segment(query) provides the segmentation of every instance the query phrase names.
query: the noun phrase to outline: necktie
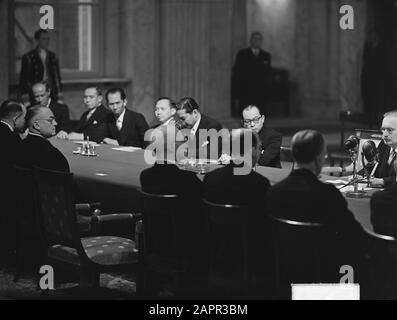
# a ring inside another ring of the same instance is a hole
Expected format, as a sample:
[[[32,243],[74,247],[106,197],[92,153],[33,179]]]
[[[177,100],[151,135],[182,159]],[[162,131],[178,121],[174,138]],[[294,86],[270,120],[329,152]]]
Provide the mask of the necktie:
[[[122,127],[122,121],[119,119],[121,118],[117,119],[116,125],[118,130],[121,131]]]
[[[87,114],[86,121],[88,121],[89,120],[94,112],[95,111],[91,111]]]
[[[389,165],[393,163],[396,157],[396,153],[394,149],[391,149],[390,151],[389,160],[388,158],[388,163]]]

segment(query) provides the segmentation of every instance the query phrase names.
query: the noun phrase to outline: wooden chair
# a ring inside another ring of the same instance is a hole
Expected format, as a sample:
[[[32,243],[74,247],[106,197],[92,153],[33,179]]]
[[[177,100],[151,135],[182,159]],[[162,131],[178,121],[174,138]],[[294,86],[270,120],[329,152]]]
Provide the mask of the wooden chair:
[[[142,209],[144,244],[143,243],[142,267],[144,271],[143,284],[144,289],[147,294],[157,294],[155,287],[156,283],[152,281],[154,275],[161,274],[171,276],[173,279],[174,290],[173,294],[178,295],[184,295],[186,287],[184,281],[184,277],[189,270],[189,262],[186,256],[184,245],[188,240],[183,220],[182,215],[186,216],[189,214],[182,208],[177,195],[165,195],[153,194],[141,191],[143,203]]]
[[[364,228],[368,241],[368,260],[369,268],[368,276],[369,284],[368,291],[366,294],[366,298],[375,299],[397,299],[397,276],[395,271],[397,266],[397,238],[391,236],[379,234]]]
[[[44,257],[47,264],[74,271],[79,272],[80,276],[80,285],[84,287],[98,287],[100,273],[118,271],[138,271],[138,251],[134,242],[130,239],[114,236],[80,237],[80,232],[78,224],[74,199],[74,187],[73,174],[35,168],[34,173],[38,189],[38,203],[39,223],[43,240]],[[93,216],[93,218],[97,223],[111,219],[118,219],[117,215]],[[122,219],[128,218],[133,220],[133,214],[118,216]],[[137,294],[141,288],[138,276],[137,283]]]
[[[338,275],[340,267],[329,250],[330,238],[322,224],[316,223],[302,222],[278,218],[273,216],[269,215],[273,225],[272,232],[275,245],[276,294],[277,298],[286,299],[291,299],[291,284],[296,283],[324,283],[328,282],[335,283],[334,275]]]
[[[265,218],[262,214],[258,214],[248,206],[224,204],[219,204],[203,199],[205,212],[208,221],[207,229],[209,252],[208,258],[209,264],[208,288],[210,297],[223,298],[272,298],[274,287],[274,271],[269,261],[272,257],[270,251],[269,234]]]

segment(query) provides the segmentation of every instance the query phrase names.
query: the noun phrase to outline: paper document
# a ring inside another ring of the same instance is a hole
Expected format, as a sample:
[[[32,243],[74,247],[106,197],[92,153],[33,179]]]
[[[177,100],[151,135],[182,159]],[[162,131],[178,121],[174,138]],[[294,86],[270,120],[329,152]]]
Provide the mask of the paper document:
[[[116,147],[111,149],[114,150],[128,152],[133,152],[139,150],[141,150],[141,148],[129,146],[124,146],[126,147]]]

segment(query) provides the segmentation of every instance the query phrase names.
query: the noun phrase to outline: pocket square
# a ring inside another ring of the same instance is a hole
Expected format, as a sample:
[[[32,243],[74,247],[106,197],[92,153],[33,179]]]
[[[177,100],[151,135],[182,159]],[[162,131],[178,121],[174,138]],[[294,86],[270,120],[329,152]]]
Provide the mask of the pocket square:
[[[93,121],[94,126],[95,125],[99,123],[95,120],[96,121]]]

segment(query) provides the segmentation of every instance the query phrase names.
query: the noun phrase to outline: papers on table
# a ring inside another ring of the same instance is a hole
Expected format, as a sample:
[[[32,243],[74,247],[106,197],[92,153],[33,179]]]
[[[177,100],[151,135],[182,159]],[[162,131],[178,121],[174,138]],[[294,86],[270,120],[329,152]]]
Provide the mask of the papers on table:
[[[125,146],[123,147],[116,147],[111,149],[114,150],[128,152],[133,152],[139,150],[141,150],[141,148],[129,146]]]

